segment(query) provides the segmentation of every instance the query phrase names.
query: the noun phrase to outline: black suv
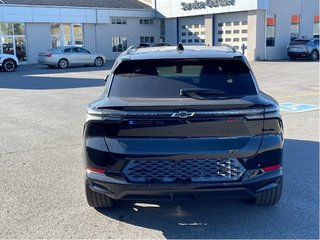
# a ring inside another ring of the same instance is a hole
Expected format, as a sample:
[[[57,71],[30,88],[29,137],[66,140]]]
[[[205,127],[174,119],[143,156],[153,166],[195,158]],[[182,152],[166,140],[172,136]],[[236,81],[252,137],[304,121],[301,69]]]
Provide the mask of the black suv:
[[[157,199],[224,198],[248,198],[258,205],[274,205],[280,200],[282,189],[282,172],[283,126],[279,111],[278,103],[271,97],[260,90],[248,63],[242,55],[229,47],[184,47],[178,44],[178,47],[165,47],[129,49],[118,57],[107,79],[104,93],[88,106],[84,132],[84,152],[86,172],[86,180],[85,184],[87,200],[91,207],[112,207],[115,200],[126,199],[152,200]]]

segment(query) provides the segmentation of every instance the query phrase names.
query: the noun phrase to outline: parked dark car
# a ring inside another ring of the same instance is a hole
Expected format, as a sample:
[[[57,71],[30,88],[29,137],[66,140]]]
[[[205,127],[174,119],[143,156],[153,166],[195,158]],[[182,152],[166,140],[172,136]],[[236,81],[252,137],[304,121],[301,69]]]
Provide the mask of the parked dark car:
[[[137,49],[130,48],[118,57],[107,80],[104,93],[96,100],[89,104],[84,128],[84,153],[86,173],[85,189],[88,203],[93,207],[112,207],[115,200],[126,199],[146,199],[217,198],[248,198],[258,205],[274,205],[280,200],[282,189],[282,177],[283,125],[279,112],[278,103],[271,97],[260,90],[250,67],[244,56],[229,47],[207,47],[196,46],[184,47],[180,45],[176,47]]]
[[[320,48],[319,43],[319,39],[296,39],[289,44],[287,48],[288,52],[288,56],[293,60],[299,57],[303,57],[310,58],[316,62],[319,58],[319,54]]]

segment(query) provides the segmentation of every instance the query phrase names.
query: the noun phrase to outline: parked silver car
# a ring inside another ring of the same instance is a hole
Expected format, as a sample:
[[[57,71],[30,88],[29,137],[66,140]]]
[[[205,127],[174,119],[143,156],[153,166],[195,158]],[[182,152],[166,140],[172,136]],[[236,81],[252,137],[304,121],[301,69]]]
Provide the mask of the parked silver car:
[[[98,66],[102,66],[106,61],[106,57],[101,54],[92,53],[86,49],[76,46],[67,46],[63,47],[59,47],[49,50],[46,52],[39,52],[38,57],[38,63],[41,64],[46,65],[50,68],[58,67],[64,69],[70,66],[93,65]]]
[[[319,59],[319,54],[320,50],[319,43],[319,39],[297,39],[293,41],[287,46],[288,55],[292,60],[296,59],[298,57],[306,57],[310,58],[315,61]]]

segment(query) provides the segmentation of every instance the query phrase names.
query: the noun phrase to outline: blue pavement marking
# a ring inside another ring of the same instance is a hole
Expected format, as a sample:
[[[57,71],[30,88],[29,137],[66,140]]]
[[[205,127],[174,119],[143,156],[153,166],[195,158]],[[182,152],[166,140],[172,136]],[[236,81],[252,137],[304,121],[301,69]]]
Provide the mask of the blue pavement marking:
[[[300,112],[304,112],[308,111],[315,110],[319,109],[320,107],[316,105],[305,104],[297,103],[285,102],[280,104],[280,109],[281,111],[292,112],[298,113]]]

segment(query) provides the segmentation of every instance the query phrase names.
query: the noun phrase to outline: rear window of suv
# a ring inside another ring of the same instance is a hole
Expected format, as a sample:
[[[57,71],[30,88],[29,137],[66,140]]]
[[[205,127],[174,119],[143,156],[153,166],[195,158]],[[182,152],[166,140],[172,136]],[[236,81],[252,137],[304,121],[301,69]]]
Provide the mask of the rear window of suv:
[[[189,91],[195,89],[197,95],[201,95],[202,98],[208,97],[211,98],[222,98],[239,97],[257,94],[256,89],[248,66],[242,60],[210,60],[188,59],[163,59],[159,60],[133,60],[121,62],[114,72],[114,76],[109,94],[110,97],[135,98],[180,98],[193,97],[180,94],[185,90]]]
[[[310,40],[295,40],[290,44],[293,45],[303,45],[310,42]]]

